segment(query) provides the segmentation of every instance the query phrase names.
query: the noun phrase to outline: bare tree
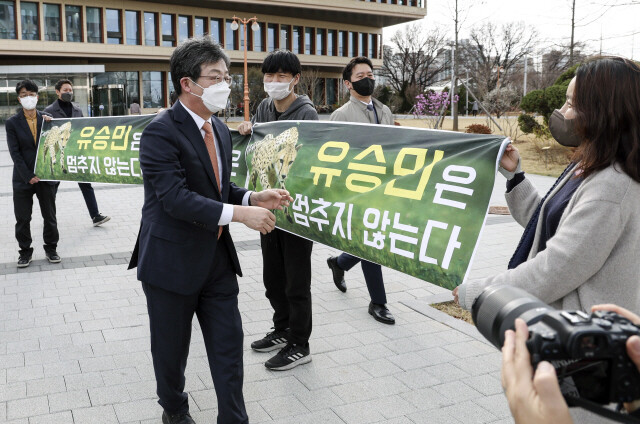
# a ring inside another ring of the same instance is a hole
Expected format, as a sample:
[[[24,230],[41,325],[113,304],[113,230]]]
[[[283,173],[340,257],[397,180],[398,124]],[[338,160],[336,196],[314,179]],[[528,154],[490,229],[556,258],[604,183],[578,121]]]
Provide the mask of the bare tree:
[[[308,68],[303,70],[298,87],[301,94],[306,94],[314,105],[320,105],[324,103],[324,95],[323,98],[317,98],[316,94],[316,88],[321,80],[319,72],[317,68]]]
[[[415,87],[420,93],[432,83],[435,76],[444,69],[445,64],[438,60],[438,53],[445,44],[445,35],[437,27],[427,31],[420,23],[415,23],[395,32],[391,39],[392,45],[384,47],[384,62],[379,74],[387,79],[392,88],[403,95],[408,87]]]
[[[481,97],[497,87],[499,78],[506,78],[512,70],[526,55],[530,55],[535,46],[537,38],[537,31],[521,22],[504,24],[500,27],[490,21],[471,29],[469,41],[462,46],[463,52],[462,59],[470,73],[475,79],[478,89],[477,95]]]

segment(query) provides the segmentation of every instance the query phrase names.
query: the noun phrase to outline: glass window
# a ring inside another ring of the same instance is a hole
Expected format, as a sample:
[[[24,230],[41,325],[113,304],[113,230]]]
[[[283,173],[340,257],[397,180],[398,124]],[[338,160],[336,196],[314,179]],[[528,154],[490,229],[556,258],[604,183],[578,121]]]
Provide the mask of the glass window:
[[[324,29],[316,29],[316,54],[318,55],[322,55],[324,54],[325,42],[325,38],[326,30]]]
[[[350,40],[348,51],[348,56],[350,57],[354,57],[357,53],[357,49],[358,33],[356,32],[349,32],[350,38],[349,42]]]
[[[300,54],[303,50],[303,43],[304,39],[303,28],[302,26],[294,26],[293,29],[293,53],[298,54]]]
[[[60,7],[59,5],[53,4],[45,4],[43,5],[44,9],[44,31],[45,41],[61,41]]]
[[[211,19],[210,20],[210,35],[213,41],[219,44],[221,43],[221,37],[222,19],[213,18]]]
[[[289,43],[291,30],[291,26],[289,25],[280,25],[280,35],[279,48],[284,49],[288,49],[289,51]]]
[[[376,58],[376,49],[377,51],[375,44],[375,34],[368,34],[368,47],[369,51],[368,56],[370,58]]]
[[[366,56],[367,54],[367,34],[363,33],[359,33],[358,54],[360,56]]]
[[[126,44],[131,45],[141,45],[140,36],[140,31],[139,27],[140,17],[140,11],[125,11],[126,31]]]
[[[327,78],[326,81],[326,95],[327,99],[326,103],[329,105],[333,105],[337,103],[336,92],[336,90],[337,80],[333,78]]]
[[[347,52],[348,40],[348,33],[344,31],[339,31],[338,34],[338,56],[347,56]]]
[[[40,40],[39,26],[38,3],[25,2],[21,2],[20,7],[22,31],[22,40]]]
[[[162,72],[142,72],[143,86],[143,107],[148,108],[159,108],[165,106],[165,99],[163,85]]]
[[[86,10],[87,40],[90,43],[102,43],[102,17],[101,8],[87,7]]]
[[[157,46],[157,14],[152,12],[145,12],[144,17],[145,45],[150,46]]]
[[[253,51],[257,51],[260,52],[264,51],[264,39],[263,41],[264,33],[264,23],[258,23],[259,29],[253,32]]]
[[[107,42],[109,44],[122,44],[122,36],[121,15],[120,10],[114,9],[106,9]]]
[[[6,1],[2,0],[4,1],[0,1],[0,39],[16,39],[16,32],[15,9],[15,5],[14,1]]]
[[[305,27],[305,28],[304,54],[312,54],[312,46],[313,28],[307,27]]]
[[[65,8],[66,37],[66,41],[71,42],[82,42],[81,19],[81,6],[72,6],[66,5]]]
[[[178,42],[180,42],[185,40],[189,38],[190,28],[190,17],[186,16],[178,16]]]
[[[202,37],[207,32],[206,29],[206,25],[207,21],[206,18],[200,17],[195,17],[194,36],[198,37]]]
[[[230,50],[235,50],[236,48],[237,42],[237,32],[241,30],[240,28],[236,31],[231,30],[231,26],[233,22],[232,20],[226,20],[225,44],[225,49]]]
[[[277,24],[270,23],[269,25],[268,23],[267,36],[267,42],[268,50],[269,52],[274,51],[277,47]]]
[[[330,56],[335,56],[336,54],[335,46],[337,37],[337,31],[335,30],[328,30],[327,35],[327,55]]]
[[[134,102],[139,103],[139,85],[138,72],[125,72],[126,86],[127,106]]]
[[[175,28],[175,22],[174,15],[170,14],[162,14],[162,46],[168,47],[172,47],[176,45]]]

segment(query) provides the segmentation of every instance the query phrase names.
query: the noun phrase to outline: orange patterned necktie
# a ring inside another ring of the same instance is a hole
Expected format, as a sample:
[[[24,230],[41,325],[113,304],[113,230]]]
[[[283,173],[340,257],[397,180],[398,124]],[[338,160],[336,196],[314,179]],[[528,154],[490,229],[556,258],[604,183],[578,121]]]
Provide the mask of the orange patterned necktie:
[[[215,176],[221,196],[222,198],[222,186],[220,177],[220,173],[218,164],[217,155],[212,127],[209,121],[205,121],[204,125],[202,127],[205,133],[204,140],[211,161]],[[223,230],[223,226],[219,226],[218,239],[219,239],[221,235]]]

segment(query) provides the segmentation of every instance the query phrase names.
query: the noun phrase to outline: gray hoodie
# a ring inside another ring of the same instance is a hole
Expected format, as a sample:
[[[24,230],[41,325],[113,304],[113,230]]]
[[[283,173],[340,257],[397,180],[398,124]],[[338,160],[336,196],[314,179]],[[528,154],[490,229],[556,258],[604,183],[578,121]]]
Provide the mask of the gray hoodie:
[[[305,95],[299,95],[289,107],[288,109],[281,114],[279,118],[276,118],[276,111],[273,99],[269,96],[260,103],[254,116],[251,120],[252,124],[270,122],[278,120],[318,120],[318,114],[310,99]]]

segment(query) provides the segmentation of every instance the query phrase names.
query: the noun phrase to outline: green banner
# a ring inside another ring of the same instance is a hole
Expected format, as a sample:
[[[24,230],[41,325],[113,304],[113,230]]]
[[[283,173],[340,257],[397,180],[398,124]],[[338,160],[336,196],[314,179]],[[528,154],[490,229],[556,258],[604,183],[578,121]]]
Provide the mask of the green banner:
[[[232,180],[238,185],[259,191],[266,188],[286,188],[295,200],[288,209],[275,212],[279,228],[447,288],[452,288],[462,283],[469,268],[486,215],[494,182],[498,158],[508,141],[503,136],[481,135],[401,127],[318,121],[281,121],[255,125],[253,135],[244,137],[233,131],[233,159]],[[139,184],[142,180],[138,159],[138,146],[142,130],[156,115],[144,116],[61,119],[44,124],[35,172],[41,179]]]

